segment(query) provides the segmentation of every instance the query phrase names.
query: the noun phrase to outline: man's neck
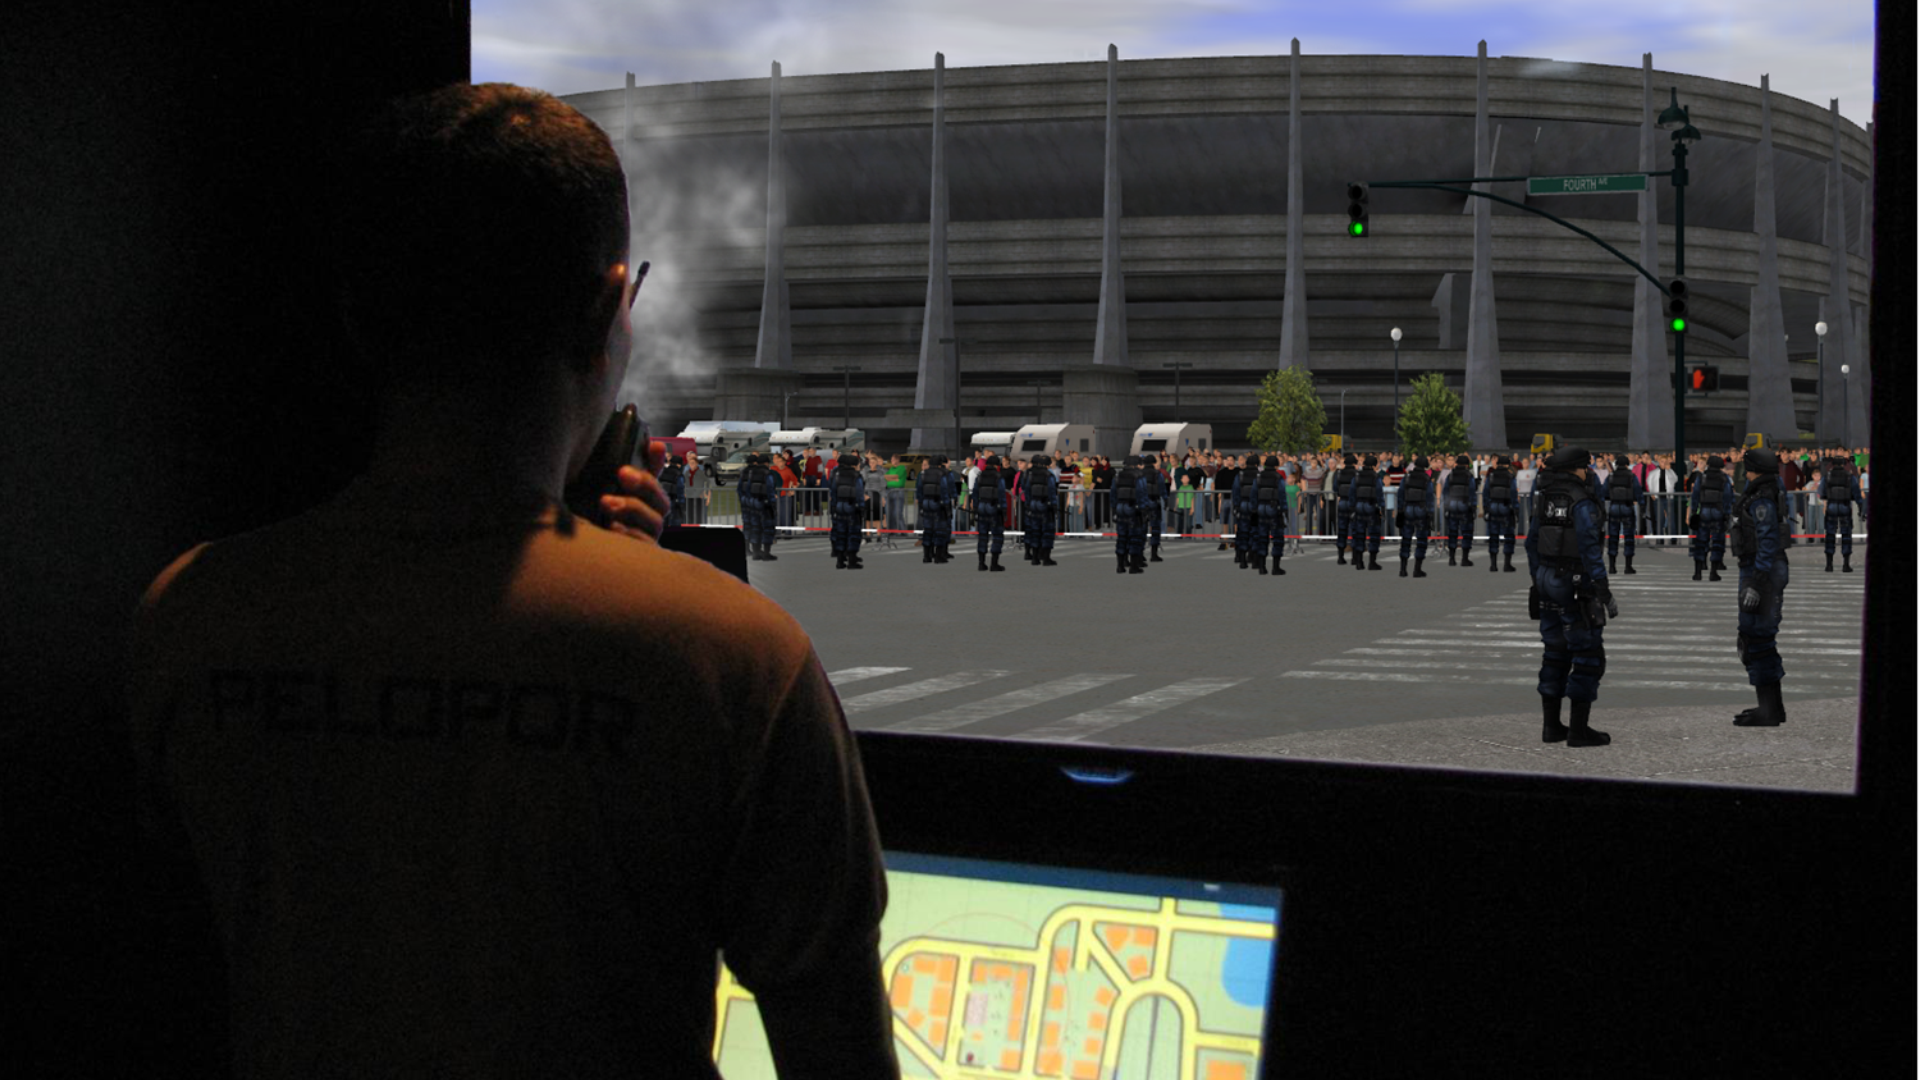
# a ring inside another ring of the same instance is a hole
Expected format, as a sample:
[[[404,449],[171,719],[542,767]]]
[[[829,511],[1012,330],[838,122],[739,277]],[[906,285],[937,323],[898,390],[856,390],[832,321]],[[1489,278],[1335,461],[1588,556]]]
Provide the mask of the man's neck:
[[[445,491],[472,491],[477,500],[508,491],[537,491],[557,500],[563,492],[574,451],[574,428],[558,405],[542,410],[525,398],[517,406],[493,405],[398,391],[383,402],[379,415],[379,428],[367,473],[375,480],[432,486]]]

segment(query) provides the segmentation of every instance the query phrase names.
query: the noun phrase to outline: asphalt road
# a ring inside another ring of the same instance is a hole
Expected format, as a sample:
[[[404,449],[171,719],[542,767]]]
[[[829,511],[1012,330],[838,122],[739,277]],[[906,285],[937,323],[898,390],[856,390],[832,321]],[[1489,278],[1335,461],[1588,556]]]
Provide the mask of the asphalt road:
[[[796,616],[811,636],[855,727],[1167,748],[1200,747],[1308,733],[1535,711],[1540,650],[1536,626],[1527,619],[1525,556],[1516,548],[1516,573],[1490,572],[1484,545],[1475,544],[1473,568],[1449,567],[1442,545],[1430,550],[1425,579],[1399,578],[1398,541],[1384,545],[1378,572],[1337,565],[1331,545],[1312,543],[1284,560],[1285,577],[1240,570],[1212,541],[1169,542],[1145,575],[1117,574],[1111,542],[1063,539],[1055,549],[1056,567],[1030,567],[1009,535],[1000,573],[977,572],[972,537],[958,538],[949,564],[927,565],[909,539],[892,549],[866,542],[861,570],[836,570],[823,534],[779,542],[776,561],[749,564],[754,584]],[[1735,651],[1736,575],[1730,568],[1721,582],[1694,582],[1685,548],[1641,546],[1634,574],[1612,582],[1621,615],[1605,629],[1608,665],[1594,714],[1597,727],[1608,710],[1746,708],[1755,701]],[[1786,702],[1857,697],[1865,574],[1824,573],[1817,549],[1793,548],[1782,633]]]

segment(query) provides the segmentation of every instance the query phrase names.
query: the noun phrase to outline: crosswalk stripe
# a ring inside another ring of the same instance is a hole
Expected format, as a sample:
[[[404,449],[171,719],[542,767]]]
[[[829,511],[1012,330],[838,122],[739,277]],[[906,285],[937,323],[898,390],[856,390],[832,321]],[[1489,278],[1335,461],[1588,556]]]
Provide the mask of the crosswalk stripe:
[[[1475,676],[1412,675],[1308,670],[1283,672],[1281,677],[1408,683],[1439,681],[1537,687],[1538,677],[1516,677],[1506,678]],[[1604,678],[1600,686],[1610,689],[1667,689],[1724,692],[1752,692],[1751,684],[1726,682],[1706,683],[1653,680]]]
[[[883,730],[922,732],[941,732],[1096,688],[1132,676],[1125,674],[1096,674],[1077,675],[1024,688],[889,725]]]
[[[1542,649],[1542,644],[1537,637],[1530,640],[1506,638],[1493,640],[1471,639],[1464,641],[1457,636],[1442,639],[1422,640],[1399,639],[1383,640],[1381,645],[1346,649],[1342,654],[1429,655],[1435,652],[1453,651],[1471,654],[1492,651],[1529,651]],[[1610,652],[1694,653],[1731,653],[1735,651],[1734,634],[1728,633],[1725,645],[1670,645],[1605,642],[1605,648]],[[1829,656],[1850,658],[1859,661],[1860,649],[1801,648],[1796,642],[1791,649],[1794,654],[1807,657]],[[1420,651],[1408,653],[1390,647],[1394,645],[1422,647]]]
[[[843,710],[849,715],[881,708],[957,689],[1007,675],[1008,671],[979,671],[955,673],[856,696],[842,700]]]
[[[836,686],[909,670],[907,667],[855,667],[827,673],[829,681]]]
[[[1395,669],[1499,671],[1525,670],[1512,664],[1478,664],[1451,662],[1427,662],[1394,660],[1383,665]],[[1654,665],[1636,659],[1631,670],[1637,674],[1682,675],[1698,671],[1698,668]],[[1382,666],[1382,661],[1364,660],[1329,659],[1316,662],[1312,669],[1332,667],[1372,668]],[[1816,672],[1803,673],[1796,670],[1791,677],[1835,681],[1858,682],[1859,675]]]
[[[1244,682],[1244,678],[1196,678],[1156,689],[1098,708],[1077,714],[1020,734],[1017,738],[1039,741],[1080,741],[1106,730]]]
[[[1452,622],[1447,629],[1458,626],[1473,629],[1514,629],[1514,622]],[[1839,645],[1858,645],[1857,640],[1849,638],[1819,638],[1807,640],[1804,644]],[[1791,636],[1800,637],[1811,634],[1831,632],[1824,630],[1781,628],[1777,635],[1784,637]],[[1649,620],[1633,618],[1632,623],[1637,626],[1647,622],[1659,622],[1666,623],[1681,622],[1694,623],[1698,620]],[[1618,630],[1611,628],[1615,625],[1610,622],[1607,634],[1609,645]],[[1734,621],[1715,619],[1716,623]],[[1423,631],[1410,631],[1416,633]]]

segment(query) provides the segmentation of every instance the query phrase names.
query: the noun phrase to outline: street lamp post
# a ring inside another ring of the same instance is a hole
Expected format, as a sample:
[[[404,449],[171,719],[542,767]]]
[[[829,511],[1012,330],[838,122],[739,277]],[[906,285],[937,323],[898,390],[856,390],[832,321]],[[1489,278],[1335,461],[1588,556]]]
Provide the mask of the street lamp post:
[[[1180,411],[1180,370],[1193,366],[1190,362],[1169,362],[1163,363],[1163,367],[1172,368],[1175,372],[1175,408],[1177,418]]]
[[[962,440],[960,402],[960,363],[958,351],[959,340],[955,338],[939,338],[939,343],[953,345],[953,375],[954,387],[953,408],[954,420],[953,453],[956,460],[960,457],[965,445]]]
[[[1688,110],[1677,102],[1677,88],[1670,87],[1670,106],[1655,120],[1658,127],[1671,133],[1675,165],[1671,175],[1675,193],[1675,278],[1684,277],[1684,194],[1688,179],[1685,163],[1688,144],[1700,140],[1700,132],[1691,126]],[[1684,408],[1686,389],[1684,350],[1685,329],[1674,331],[1674,417],[1675,461],[1685,463]]]
[[[1850,366],[1843,364],[1840,369],[1843,377],[1842,383],[1843,395],[1843,436],[1840,444],[1843,451],[1850,445],[1850,417],[1848,413],[1848,386],[1846,377],[1850,371]]]
[[[1395,436],[1394,445],[1398,453],[1399,446],[1397,431],[1399,386],[1398,375],[1398,347],[1403,335],[1401,328],[1395,327],[1389,332],[1394,344],[1394,390],[1392,423]]]
[[[1824,419],[1824,338],[1828,331],[1828,325],[1823,321],[1816,323],[1815,330],[1817,337],[1817,410],[1815,427],[1816,443],[1823,441],[1826,434]]]
[[[852,372],[862,370],[858,365],[844,365],[836,366],[832,369],[843,373],[843,428],[850,429],[850,380]]]

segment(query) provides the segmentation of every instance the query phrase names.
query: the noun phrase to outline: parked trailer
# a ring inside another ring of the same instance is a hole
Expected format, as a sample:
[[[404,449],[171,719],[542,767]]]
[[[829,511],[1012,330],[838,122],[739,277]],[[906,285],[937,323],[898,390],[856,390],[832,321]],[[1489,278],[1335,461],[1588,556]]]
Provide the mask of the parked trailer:
[[[969,440],[970,457],[976,457],[985,454],[995,454],[1005,459],[1011,456],[1017,432],[983,432],[973,434]]]
[[[1134,456],[1149,453],[1157,455],[1172,455],[1177,459],[1188,451],[1204,451],[1213,448],[1211,425],[1179,422],[1143,424],[1134,432],[1129,455]]]
[[[1024,426],[1014,433],[1010,453],[1020,459],[1028,459],[1037,453],[1056,458],[1070,451],[1088,452],[1095,437],[1095,428],[1090,425],[1062,424]]]

